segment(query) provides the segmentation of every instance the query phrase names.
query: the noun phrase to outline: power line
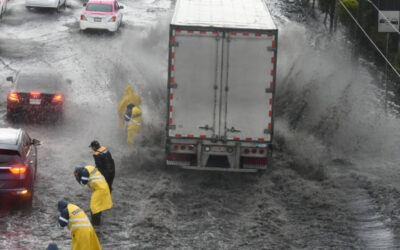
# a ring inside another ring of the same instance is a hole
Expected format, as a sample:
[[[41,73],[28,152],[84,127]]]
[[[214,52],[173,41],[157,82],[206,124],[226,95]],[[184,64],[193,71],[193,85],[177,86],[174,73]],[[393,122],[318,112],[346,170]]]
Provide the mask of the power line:
[[[400,79],[400,75],[399,73],[386,57],[381,51],[379,48],[370,37],[367,33],[362,27],[356,19],[351,13],[342,1],[343,0],[339,0],[339,2],[357,25],[368,39],[375,48],[384,59],[385,60],[387,64],[389,64],[392,69],[396,74]]]

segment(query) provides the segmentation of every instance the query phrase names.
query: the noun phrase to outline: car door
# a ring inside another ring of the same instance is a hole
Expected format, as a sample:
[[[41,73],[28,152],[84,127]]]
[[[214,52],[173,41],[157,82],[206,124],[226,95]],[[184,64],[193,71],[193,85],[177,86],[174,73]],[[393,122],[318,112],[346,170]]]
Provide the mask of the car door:
[[[118,25],[120,25],[122,18],[122,11],[121,13],[119,5],[117,1],[115,1],[114,7],[117,18]]]
[[[32,180],[35,175],[36,170],[35,161],[36,154],[34,146],[31,142],[31,138],[24,132],[22,136],[23,150],[25,157],[24,162],[27,167],[28,165],[29,171],[30,171]]]

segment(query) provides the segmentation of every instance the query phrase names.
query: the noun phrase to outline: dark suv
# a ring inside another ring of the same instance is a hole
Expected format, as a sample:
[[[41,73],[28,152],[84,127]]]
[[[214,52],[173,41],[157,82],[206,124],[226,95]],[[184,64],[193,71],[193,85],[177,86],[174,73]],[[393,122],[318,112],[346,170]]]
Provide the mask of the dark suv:
[[[31,139],[27,133],[23,129],[0,128],[0,200],[12,197],[17,198],[25,204],[25,205],[30,206],[32,202],[34,187],[34,182],[37,170],[37,150],[36,146],[41,144],[41,142],[35,139]]]

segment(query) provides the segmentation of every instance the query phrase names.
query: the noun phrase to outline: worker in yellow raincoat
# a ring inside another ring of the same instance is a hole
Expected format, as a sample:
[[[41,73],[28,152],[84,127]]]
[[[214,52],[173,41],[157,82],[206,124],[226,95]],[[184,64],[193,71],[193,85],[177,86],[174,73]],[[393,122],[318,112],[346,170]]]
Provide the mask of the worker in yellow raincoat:
[[[122,127],[123,127],[124,124],[123,117],[126,111],[126,109],[129,103],[133,104],[138,107],[139,107],[141,103],[141,99],[140,95],[135,92],[129,84],[128,86],[126,86],[124,95],[122,99],[120,101],[118,106],[119,122],[119,126]]]
[[[137,133],[141,130],[142,124],[142,112],[140,108],[131,103],[129,103],[127,107],[126,112],[124,116],[124,119],[126,123],[127,129],[127,143],[131,145]]]
[[[92,192],[90,204],[92,224],[95,225],[100,225],[101,221],[101,212],[105,210],[111,209],[113,205],[110,190],[108,185],[104,177],[96,167],[92,166],[88,165],[88,166],[76,168],[74,172],[76,179],[81,185],[87,185],[91,188]]]
[[[58,221],[60,226],[63,227],[67,226],[70,231],[72,240],[72,250],[100,250],[102,249],[98,239],[95,231],[88,218],[83,210],[77,206],[64,200],[60,200],[58,203],[58,209],[60,213],[59,219]]]

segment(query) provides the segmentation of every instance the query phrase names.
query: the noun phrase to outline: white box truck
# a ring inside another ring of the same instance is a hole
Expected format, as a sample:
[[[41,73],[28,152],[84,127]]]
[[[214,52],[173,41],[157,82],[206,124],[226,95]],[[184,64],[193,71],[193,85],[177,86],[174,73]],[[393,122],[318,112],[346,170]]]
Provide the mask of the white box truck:
[[[264,0],[177,0],[173,17],[170,25],[169,38],[168,89],[166,156],[167,166],[173,165],[188,169],[245,172],[255,172],[259,170],[265,170],[271,161],[273,129],[274,98],[276,75],[278,31]]]

